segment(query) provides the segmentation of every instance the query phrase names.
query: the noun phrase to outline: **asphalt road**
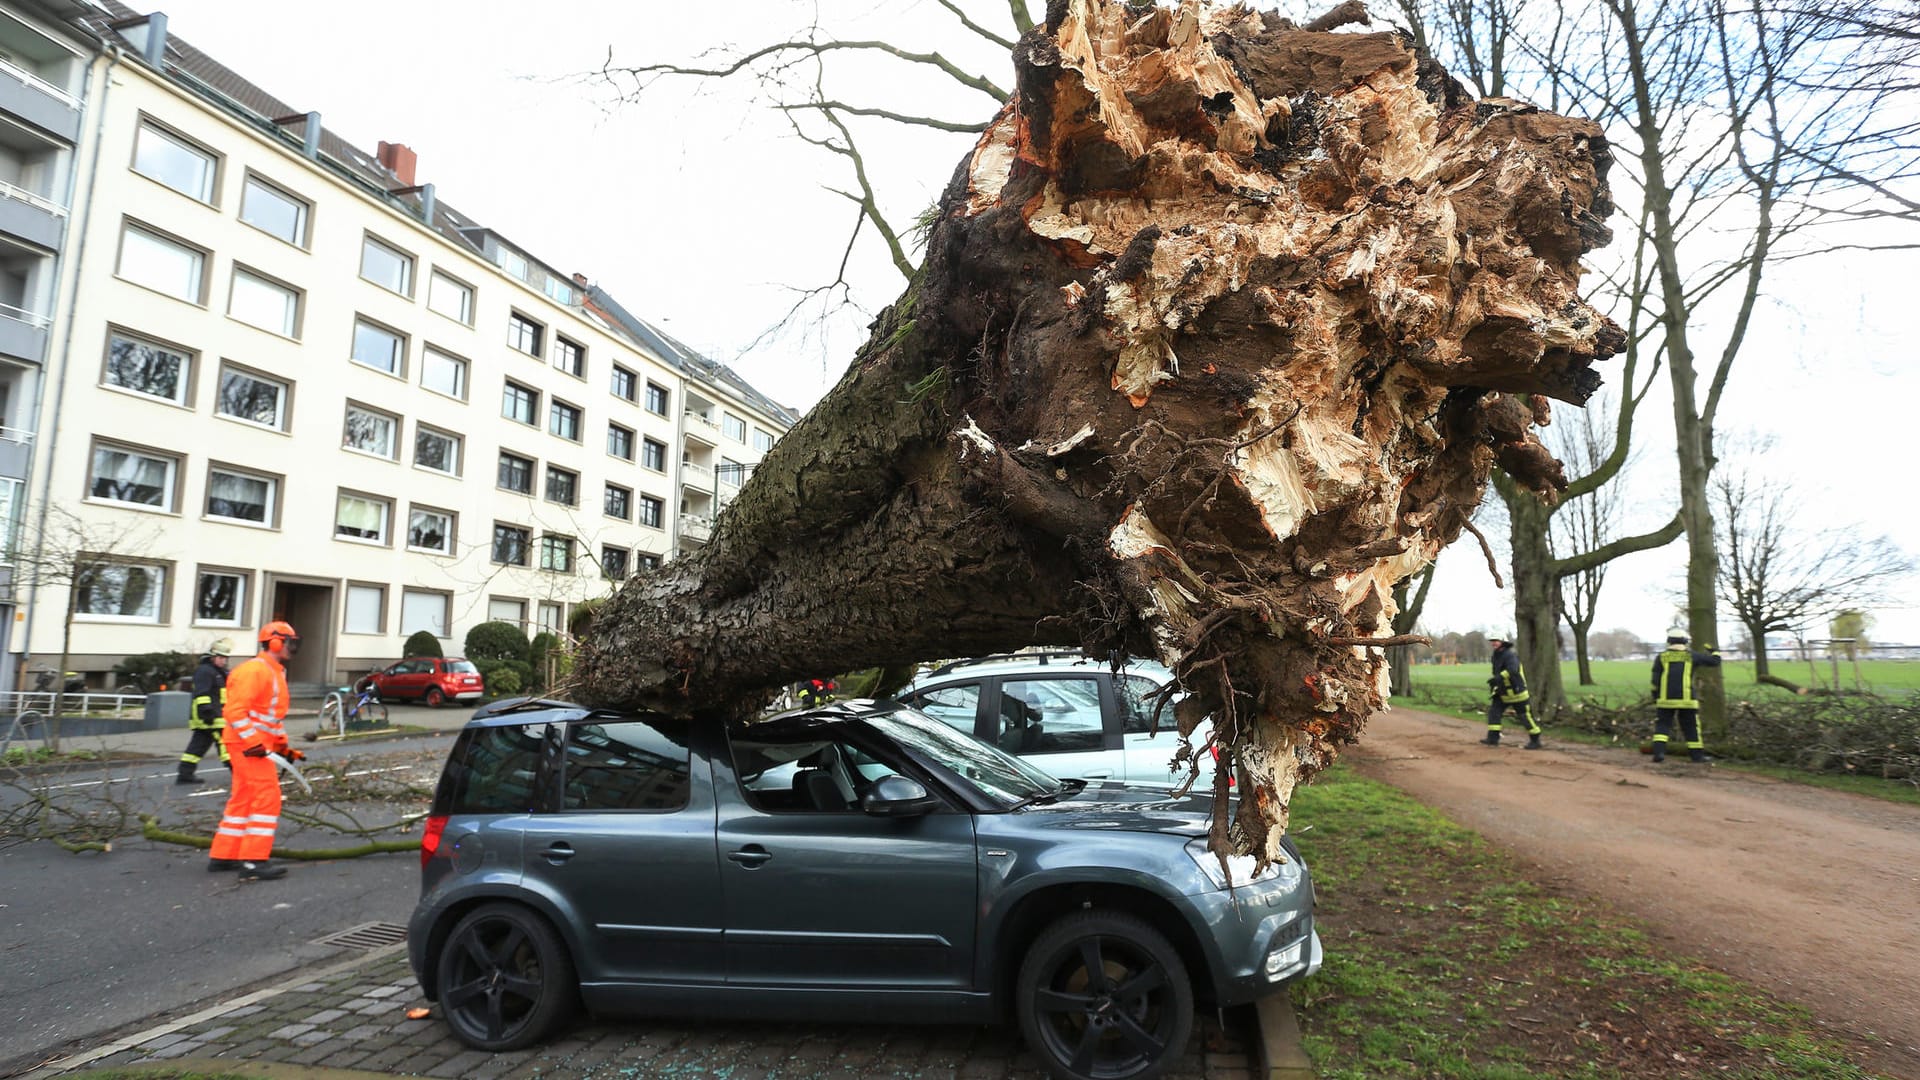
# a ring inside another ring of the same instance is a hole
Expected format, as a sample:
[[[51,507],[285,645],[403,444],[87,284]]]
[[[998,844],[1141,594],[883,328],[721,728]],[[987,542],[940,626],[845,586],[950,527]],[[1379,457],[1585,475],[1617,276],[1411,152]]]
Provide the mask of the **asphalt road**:
[[[369,922],[404,924],[418,892],[418,857],[411,852],[320,863],[291,863],[286,879],[242,885],[232,875],[207,873],[205,851],[135,839],[118,840],[110,853],[71,854],[46,841],[0,848],[0,1077],[26,1070],[68,1046],[242,987],[281,978],[352,955],[339,947],[312,944],[316,939]],[[216,819],[224,802],[224,769],[202,769],[208,785],[186,789],[172,785],[173,768],[163,761],[37,778],[70,794],[93,796],[110,790],[124,804],[160,811],[166,821]],[[357,752],[414,750],[414,756],[434,763],[416,779],[430,786],[447,743],[445,737],[361,746]],[[283,821],[279,847],[337,847],[348,841],[337,835],[292,830]],[[368,820],[389,820],[403,809],[383,805],[369,810]],[[21,791],[0,790],[0,808],[19,803]],[[305,746],[322,758],[336,753]]]

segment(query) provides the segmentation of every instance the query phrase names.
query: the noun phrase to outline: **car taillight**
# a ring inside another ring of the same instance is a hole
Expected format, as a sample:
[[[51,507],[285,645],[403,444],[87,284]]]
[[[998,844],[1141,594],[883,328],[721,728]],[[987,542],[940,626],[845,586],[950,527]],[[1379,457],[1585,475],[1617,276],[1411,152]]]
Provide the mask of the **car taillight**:
[[[425,820],[425,826],[421,842],[420,866],[424,869],[436,853],[442,839],[449,818],[444,815],[429,815]]]

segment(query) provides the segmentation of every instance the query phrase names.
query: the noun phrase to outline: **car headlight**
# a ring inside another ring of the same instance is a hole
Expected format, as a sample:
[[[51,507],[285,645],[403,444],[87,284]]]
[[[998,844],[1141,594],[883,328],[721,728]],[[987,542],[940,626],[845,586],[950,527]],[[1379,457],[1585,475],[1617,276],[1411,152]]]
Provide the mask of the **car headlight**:
[[[1288,889],[1298,885],[1302,875],[1300,864],[1291,858],[1270,863],[1265,869],[1255,872],[1256,860],[1251,856],[1238,855],[1226,857],[1227,870],[1223,872],[1220,858],[1208,848],[1206,837],[1191,840],[1186,846],[1186,851],[1201,871],[1216,888],[1237,887],[1275,882]]]

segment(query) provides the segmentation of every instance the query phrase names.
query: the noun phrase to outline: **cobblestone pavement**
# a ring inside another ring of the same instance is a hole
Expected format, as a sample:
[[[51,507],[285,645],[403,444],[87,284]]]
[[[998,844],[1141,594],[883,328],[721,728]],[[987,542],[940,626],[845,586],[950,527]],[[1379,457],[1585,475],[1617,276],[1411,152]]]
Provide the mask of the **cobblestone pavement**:
[[[1037,1078],[1046,1075],[1013,1027],[777,1024],[628,1020],[582,1022],[537,1048],[498,1055],[469,1050],[455,1040],[437,1012],[423,1020],[406,1019],[408,1008],[424,1005],[400,947],[375,953],[368,962],[224,1009],[105,1057],[72,1059],[72,1065],[99,1068],[165,1061],[254,1061],[466,1080],[522,1080],[535,1077],[596,1078],[676,1077],[739,1080],[786,1078]],[[1213,1017],[1201,1016],[1185,1059],[1166,1075],[1187,1080],[1243,1080],[1253,1075],[1247,1033],[1223,1031]]]

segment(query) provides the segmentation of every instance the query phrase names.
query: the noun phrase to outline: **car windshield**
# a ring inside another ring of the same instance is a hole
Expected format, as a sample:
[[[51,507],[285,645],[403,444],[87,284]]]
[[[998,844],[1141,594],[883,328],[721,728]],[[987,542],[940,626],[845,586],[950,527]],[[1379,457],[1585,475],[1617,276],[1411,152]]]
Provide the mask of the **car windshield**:
[[[465,674],[478,674],[478,667],[473,663],[466,660],[451,660],[446,662],[446,670],[452,673]]]
[[[868,725],[926,763],[939,766],[956,774],[1004,810],[1062,790],[1061,782],[1038,768],[986,744],[959,733],[918,711],[902,708],[892,712],[863,718]]]

